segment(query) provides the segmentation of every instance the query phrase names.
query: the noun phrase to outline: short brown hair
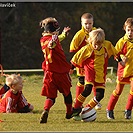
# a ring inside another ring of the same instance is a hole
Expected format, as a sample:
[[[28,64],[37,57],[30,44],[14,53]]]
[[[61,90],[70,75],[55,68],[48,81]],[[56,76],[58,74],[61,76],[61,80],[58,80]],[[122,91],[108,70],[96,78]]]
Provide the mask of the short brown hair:
[[[93,20],[93,15],[90,13],[85,13],[81,16],[81,20],[82,22],[82,18],[87,19],[91,19],[92,18]]]
[[[127,25],[128,26],[130,27],[133,26],[133,18],[127,18],[127,19],[124,24],[123,27],[124,31]]]

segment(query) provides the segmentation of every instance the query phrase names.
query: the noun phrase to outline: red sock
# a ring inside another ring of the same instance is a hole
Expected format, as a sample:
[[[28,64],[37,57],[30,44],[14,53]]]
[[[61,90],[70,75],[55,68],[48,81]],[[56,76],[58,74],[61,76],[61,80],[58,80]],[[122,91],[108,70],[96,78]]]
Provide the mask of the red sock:
[[[119,97],[118,96],[114,96],[113,93],[110,97],[107,107],[108,110],[114,110],[114,108],[117,102]]]
[[[76,85],[76,98],[83,92],[84,88],[84,86],[80,86]]]
[[[126,110],[132,110],[133,104],[133,95],[129,94],[126,106]]]
[[[74,108],[77,108],[82,107],[83,102],[85,101],[86,97],[82,96],[82,94],[80,94],[76,99],[76,101],[74,105]]]
[[[96,89],[94,87],[92,88],[94,96],[96,96]]]
[[[95,97],[94,98],[93,97],[85,107],[87,107],[94,108],[98,103],[98,102]]]
[[[44,104],[44,110],[48,110],[48,112],[53,105],[53,100],[48,98],[48,100],[47,98]]]

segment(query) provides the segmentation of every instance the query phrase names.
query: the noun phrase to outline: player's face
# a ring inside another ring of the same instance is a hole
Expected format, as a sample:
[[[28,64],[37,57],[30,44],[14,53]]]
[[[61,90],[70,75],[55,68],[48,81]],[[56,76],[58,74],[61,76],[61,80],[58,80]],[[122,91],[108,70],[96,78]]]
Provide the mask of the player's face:
[[[14,90],[19,91],[21,91],[23,87],[23,81],[21,80],[16,84],[14,86]]]
[[[92,42],[92,45],[95,50],[100,50],[102,46],[102,43],[100,42]]]
[[[90,32],[92,30],[93,24],[93,19],[92,18],[90,19],[86,19],[82,18],[81,23],[81,24],[87,32]]]
[[[126,34],[129,39],[133,39],[133,26],[128,27],[130,26],[126,26],[125,30],[126,32]]]

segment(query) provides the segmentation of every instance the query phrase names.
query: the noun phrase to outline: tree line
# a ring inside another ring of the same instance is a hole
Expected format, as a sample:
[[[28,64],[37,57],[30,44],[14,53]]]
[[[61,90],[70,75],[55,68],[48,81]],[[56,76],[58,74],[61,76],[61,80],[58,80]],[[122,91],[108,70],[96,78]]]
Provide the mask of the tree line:
[[[41,68],[41,64],[43,60],[43,56],[39,40],[43,31],[39,25],[39,22],[43,19],[47,17],[54,17],[58,20],[61,27],[60,34],[65,26],[70,26],[71,30],[67,38],[61,42],[66,55],[68,61],[70,61],[72,55],[69,50],[70,43],[75,33],[81,28],[80,19],[81,15],[86,12],[90,12],[94,17],[94,26],[98,28],[99,27],[103,28],[105,32],[107,40],[111,41],[114,46],[118,39],[124,35],[123,25],[125,21],[128,17],[133,17],[133,12],[132,8],[133,4],[132,2],[16,2],[14,7],[0,7],[0,47],[1,51],[0,56],[1,54],[0,63],[3,65],[4,69],[26,69]],[[116,67],[117,63],[111,58],[109,61],[109,66]]]

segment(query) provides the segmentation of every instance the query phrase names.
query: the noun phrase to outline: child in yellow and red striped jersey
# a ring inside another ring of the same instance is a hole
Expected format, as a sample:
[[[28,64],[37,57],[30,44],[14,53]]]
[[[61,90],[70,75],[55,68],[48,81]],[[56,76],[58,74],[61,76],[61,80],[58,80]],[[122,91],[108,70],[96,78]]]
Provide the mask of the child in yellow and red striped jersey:
[[[125,109],[124,116],[125,114],[125,119],[131,119],[131,115],[133,104],[133,65],[132,67],[133,63],[133,18],[127,18],[127,20],[125,22],[123,27],[125,31],[125,35],[121,38],[117,42],[115,47],[117,51],[121,53],[121,57],[125,60],[124,66],[123,66],[119,63],[118,62],[117,77],[117,84],[115,89],[111,95],[107,106],[107,118],[110,119],[115,119],[114,115],[114,111],[113,111],[118,100],[122,92],[125,85],[126,84],[130,84],[131,87],[130,90],[128,97],[128,98]]]
[[[97,88],[96,89],[96,96],[93,97],[88,103],[85,107],[94,108],[104,97],[105,87],[106,71],[107,73],[108,60],[112,55],[119,59],[119,57],[118,53],[110,41],[105,40],[105,35],[104,31],[100,28],[94,30],[89,33],[88,44],[80,49],[73,57],[71,61],[72,64],[76,67],[83,67],[85,71],[85,88],[82,93],[78,96],[74,105],[73,112],[73,116],[75,116],[79,115],[82,110],[82,108],[81,108],[85,100],[91,93],[93,87]]]
[[[90,13],[84,13],[83,15],[82,13],[81,20],[81,24],[82,28],[75,34],[71,42],[70,47],[70,51],[71,53],[75,53],[79,50],[84,46],[87,44],[86,41],[86,40],[89,36],[89,32],[96,29],[96,27],[93,27],[94,19],[92,14]],[[84,70],[85,69],[81,68],[76,67],[77,77],[78,75],[78,81],[76,87],[76,98],[77,98],[79,94],[83,92],[84,88]],[[100,103],[94,108],[100,110],[102,105]],[[96,95],[96,91],[94,87],[93,90],[94,95]],[[78,117],[74,117],[74,120],[78,120]]]
[[[69,72],[71,68],[72,67],[70,63],[67,62],[65,55],[60,42],[60,37],[58,37],[60,27],[58,22],[55,18],[51,17],[48,17],[40,22],[40,24],[44,29],[43,35],[40,40],[40,42],[43,54],[44,54],[44,59],[42,67],[44,71],[43,85],[41,93],[42,96],[46,96],[46,99],[44,103],[44,109],[41,116],[40,121],[40,123],[47,123],[48,115],[51,108],[54,104],[57,97],[58,90],[62,94],[64,98],[64,102],[66,106],[66,114],[65,118],[68,119],[72,118],[72,96],[70,88],[71,88],[71,80],[69,74]],[[69,27],[64,30],[66,36],[69,31]]]

